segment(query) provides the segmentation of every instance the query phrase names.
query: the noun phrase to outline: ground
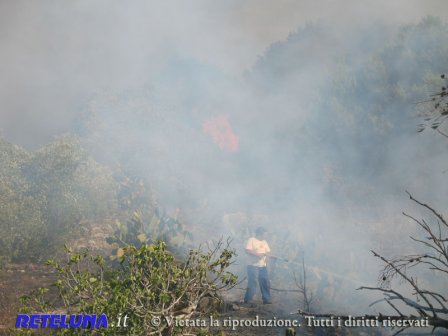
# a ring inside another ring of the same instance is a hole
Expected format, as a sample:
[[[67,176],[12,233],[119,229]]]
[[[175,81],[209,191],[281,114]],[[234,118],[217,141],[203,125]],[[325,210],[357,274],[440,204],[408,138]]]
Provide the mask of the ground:
[[[44,265],[32,264],[10,264],[0,270],[0,335],[9,335],[8,328],[14,327],[17,311],[20,305],[19,298],[22,295],[28,293],[32,290],[41,287],[47,286],[55,281],[55,276],[50,267]]]

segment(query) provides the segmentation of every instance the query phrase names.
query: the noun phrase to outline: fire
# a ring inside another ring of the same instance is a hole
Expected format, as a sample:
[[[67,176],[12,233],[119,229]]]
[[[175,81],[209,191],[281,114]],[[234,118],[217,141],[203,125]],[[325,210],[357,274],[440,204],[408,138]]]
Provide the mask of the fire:
[[[203,129],[204,133],[210,136],[215,144],[222,150],[233,152],[237,151],[239,146],[239,137],[234,133],[228,120],[228,116],[222,115],[208,119],[203,124]]]

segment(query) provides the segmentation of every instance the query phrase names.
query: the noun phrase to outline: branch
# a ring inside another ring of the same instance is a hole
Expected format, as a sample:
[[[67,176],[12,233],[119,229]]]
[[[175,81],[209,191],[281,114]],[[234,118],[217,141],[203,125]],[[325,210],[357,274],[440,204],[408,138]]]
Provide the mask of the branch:
[[[448,314],[448,309],[444,308],[435,308],[431,306],[429,307],[421,305],[414,301],[405,297],[399,293],[394,290],[390,289],[386,289],[377,287],[359,287],[358,290],[371,290],[380,291],[384,293],[389,297],[386,299],[378,300],[371,304],[372,305],[382,301],[395,300],[400,300],[408,306],[415,309],[420,313],[426,316],[425,311],[429,311],[435,313]],[[393,294],[396,296],[389,295]]]
[[[431,207],[428,205],[421,202],[414,198],[413,197],[407,190],[406,192],[409,196],[411,200],[424,207],[431,211],[434,215],[440,219],[444,225],[448,227],[448,223],[445,220],[442,215],[437,212]]]
[[[375,257],[379,258],[384,262],[391,267],[404,279],[414,288],[415,292],[419,294],[426,303],[431,309],[435,309],[434,308],[430,301],[426,297],[425,295],[421,293],[419,289],[416,285],[412,279],[411,279],[405,274],[400,270],[395,267],[395,265],[374,251],[370,251],[373,253]],[[434,311],[433,312],[433,316],[435,317],[436,315]]]

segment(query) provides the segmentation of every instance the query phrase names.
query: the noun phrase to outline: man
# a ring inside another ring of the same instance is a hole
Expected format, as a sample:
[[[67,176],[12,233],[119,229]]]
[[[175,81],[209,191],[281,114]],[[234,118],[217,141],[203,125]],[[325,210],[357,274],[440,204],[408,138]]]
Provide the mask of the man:
[[[251,237],[247,242],[245,250],[249,256],[251,261],[247,267],[248,280],[248,284],[244,300],[245,303],[249,303],[253,298],[256,292],[257,282],[257,278],[261,290],[262,300],[264,304],[271,304],[270,287],[270,283],[267,270],[267,257],[270,250],[269,246],[265,239],[267,231],[264,228],[260,227],[255,231],[255,237]]]

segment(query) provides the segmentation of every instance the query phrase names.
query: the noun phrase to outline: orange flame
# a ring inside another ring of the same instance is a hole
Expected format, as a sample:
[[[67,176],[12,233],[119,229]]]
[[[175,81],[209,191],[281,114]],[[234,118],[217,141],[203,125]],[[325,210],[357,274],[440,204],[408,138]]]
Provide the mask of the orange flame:
[[[222,115],[208,119],[203,124],[203,129],[204,133],[209,135],[212,139],[214,143],[218,145],[221,150],[225,150],[230,152],[234,152],[238,150],[239,144],[239,138],[233,131],[228,120],[228,116]]]

